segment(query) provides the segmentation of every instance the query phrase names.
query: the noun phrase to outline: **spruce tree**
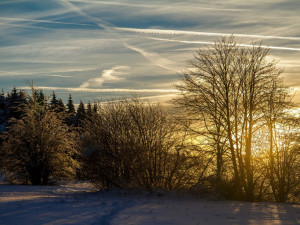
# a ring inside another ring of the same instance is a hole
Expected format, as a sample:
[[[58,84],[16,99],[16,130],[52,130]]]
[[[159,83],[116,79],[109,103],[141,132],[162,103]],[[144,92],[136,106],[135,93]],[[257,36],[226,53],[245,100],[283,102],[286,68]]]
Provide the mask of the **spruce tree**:
[[[4,132],[6,128],[7,123],[6,110],[6,99],[3,89],[2,92],[0,94],[0,134]]]
[[[75,109],[72,98],[71,94],[69,94],[69,97],[67,105],[67,113],[70,114],[74,114],[75,113]]]
[[[79,107],[78,107],[76,115],[76,120],[77,124],[75,125],[80,126],[82,125],[82,123],[86,117],[85,107],[82,101],[80,101]]]
[[[18,100],[17,89],[14,87],[8,96],[7,102],[8,112],[8,118],[17,118],[18,120],[18,102],[17,104]]]
[[[17,91],[18,90],[14,87],[10,93],[10,94],[7,95],[6,102],[6,116],[8,120],[9,120],[13,119],[11,118],[20,119],[24,112],[24,109],[27,103],[26,95],[24,91],[22,90],[21,89],[18,93]]]
[[[43,90],[37,90],[35,89],[33,93],[33,97],[39,104],[44,106],[45,105],[46,107],[48,99],[43,92]]]
[[[86,113],[89,118],[91,116],[93,112],[92,111],[92,106],[90,102],[90,100],[87,105],[87,113]]]
[[[61,98],[57,99],[55,92],[53,90],[52,97],[52,98],[50,102],[50,106],[51,110],[57,113],[64,113],[65,111],[65,106]]]
[[[58,100],[57,100],[55,92],[53,90],[52,97],[50,104],[51,109],[54,110],[57,108],[58,104]]]
[[[62,99],[60,98],[59,97],[57,106],[57,110],[60,114],[60,112],[65,112],[66,109]]]
[[[93,106],[93,113],[96,114],[98,113],[98,108],[97,103],[94,103]]]
[[[65,120],[67,125],[71,126],[75,126],[76,124],[75,109],[72,98],[71,94],[69,94],[69,97],[68,102],[66,106],[67,106],[66,112],[66,116]]]

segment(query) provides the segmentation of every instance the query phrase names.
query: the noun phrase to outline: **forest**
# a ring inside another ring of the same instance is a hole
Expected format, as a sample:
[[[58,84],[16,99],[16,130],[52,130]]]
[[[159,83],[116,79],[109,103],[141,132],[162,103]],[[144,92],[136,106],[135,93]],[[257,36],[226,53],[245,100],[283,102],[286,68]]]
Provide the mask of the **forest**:
[[[193,58],[175,86],[181,93],[171,101],[172,107],[147,101],[135,96],[104,102],[96,102],[85,104],[81,103],[75,108],[71,94],[66,105],[54,92],[49,96],[29,82],[30,92],[13,88],[9,93],[0,93],[0,172],[7,183],[39,185],[57,185],[62,181],[67,182],[75,179],[89,181],[98,189],[109,189],[113,188],[146,190],[150,192],[171,190],[203,196],[212,196],[218,200],[228,199],[250,201],[300,202],[300,117],[294,113],[297,107],[293,101],[293,94],[290,87],[286,86],[282,78],[283,70],[277,66],[276,62],[269,59],[269,50],[261,45],[248,48],[239,45],[232,36],[216,42],[213,46],[202,48],[196,51]]]

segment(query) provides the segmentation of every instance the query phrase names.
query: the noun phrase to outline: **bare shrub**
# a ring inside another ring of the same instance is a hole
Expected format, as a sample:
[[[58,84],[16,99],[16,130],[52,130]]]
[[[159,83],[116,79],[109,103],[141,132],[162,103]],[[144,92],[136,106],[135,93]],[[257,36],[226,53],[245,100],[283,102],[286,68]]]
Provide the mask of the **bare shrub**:
[[[196,160],[196,156],[191,154],[184,146],[185,137],[184,133],[165,109],[159,105],[153,105],[136,98],[132,100],[125,100],[116,101],[104,104],[98,104],[98,113],[94,113],[85,123],[84,129],[85,133],[83,138],[84,158],[84,163],[83,174],[99,188],[108,188],[112,187],[129,188],[134,187],[148,190],[161,189],[180,189],[192,185],[195,179],[194,173],[197,173]]]

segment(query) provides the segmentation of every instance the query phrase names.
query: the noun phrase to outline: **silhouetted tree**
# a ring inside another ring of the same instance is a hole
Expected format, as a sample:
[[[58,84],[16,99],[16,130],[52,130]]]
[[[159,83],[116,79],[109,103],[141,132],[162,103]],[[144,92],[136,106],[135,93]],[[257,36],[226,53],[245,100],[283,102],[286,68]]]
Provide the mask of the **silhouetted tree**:
[[[58,101],[55,93],[53,90],[52,96],[51,103],[50,101],[50,106],[52,110],[56,108],[57,108],[58,104]]]
[[[87,116],[90,116],[92,113],[92,106],[90,102],[90,100],[87,105],[87,111],[86,112]]]
[[[214,149],[214,153],[217,158],[217,167],[221,166],[225,151],[227,148],[230,155],[235,193],[237,198],[254,202],[257,184],[254,160],[254,133],[264,124],[263,111],[266,106],[267,97],[270,90],[269,84],[275,80],[279,80],[279,76],[282,71],[277,69],[275,61],[268,61],[266,57],[268,56],[269,50],[260,46],[249,48],[242,47],[235,42],[233,37],[228,38],[223,38],[220,42],[216,42],[212,48],[206,48],[198,50],[190,67],[181,78],[181,84],[176,86],[181,92],[181,98],[175,100],[177,104],[184,107],[194,120],[198,118],[199,123],[202,127],[197,127],[194,131],[204,134],[208,139],[213,141]]]
[[[57,107],[57,111],[58,113],[62,113],[66,111],[66,108],[64,104],[62,99],[60,98],[59,97]]]
[[[93,119],[85,121],[83,128],[85,132],[83,136],[84,160],[84,165],[83,172],[84,176],[99,188],[104,188],[117,187],[122,188],[135,187],[149,190],[164,189],[176,189],[187,188],[193,185],[201,167],[199,166],[196,155],[191,154],[185,147],[185,136],[167,111],[159,105],[154,105],[135,99],[133,100],[124,100],[111,102],[104,105],[99,104],[98,113],[93,115]]]
[[[3,89],[2,92],[0,94],[0,134],[4,132],[6,128],[8,122],[7,119],[7,112],[6,99]]]
[[[80,103],[77,109],[76,116],[76,124],[77,126],[81,126],[83,122],[86,118],[86,112],[85,107],[82,101],[80,101]]]
[[[98,112],[98,108],[97,103],[94,103],[93,106],[92,112],[95,114],[99,113]]]
[[[71,94],[69,94],[69,97],[68,102],[66,106],[67,106],[66,113],[66,123],[70,126],[75,125],[76,121],[75,115],[76,115],[75,111],[75,107],[74,106]]]
[[[25,92],[21,90],[18,92],[15,86],[9,95],[8,94],[6,99],[7,115],[9,121],[11,118],[20,119],[23,113],[23,110],[27,102],[26,95],[25,97]]]
[[[70,114],[75,113],[75,109],[72,98],[71,94],[70,93],[67,105],[67,113]]]

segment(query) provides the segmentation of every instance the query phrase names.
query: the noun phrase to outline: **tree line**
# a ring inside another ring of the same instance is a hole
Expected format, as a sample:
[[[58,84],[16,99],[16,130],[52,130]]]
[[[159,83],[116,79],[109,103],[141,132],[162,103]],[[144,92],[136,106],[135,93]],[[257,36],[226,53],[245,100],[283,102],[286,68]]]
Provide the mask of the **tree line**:
[[[201,195],[207,195],[222,199],[233,199],[251,201],[273,200],[279,202],[300,201],[300,147],[299,116],[291,113],[294,106],[289,87],[285,86],[281,77],[282,70],[278,69],[275,61],[268,60],[269,50],[260,46],[249,48],[242,47],[231,37],[221,39],[212,47],[199,49],[176,85],[181,94],[171,101],[175,104],[172,108],[144,101],[136,97],[107,102],[88,103],[86,108],[81,101],[76,111],[70,94],[67,106],[54,93],[49,97],[44,94],[42,90],[36,90],[31,83],[31,94],[14,89],[9,93],[0,95],[1,143],[0,160],[1,170],[7,181],[39,185],[56,183],[62,180],[85,179],[91,182],[99,189],[120,188],[133,188],[151,191],[162,190],[188,191]]]

